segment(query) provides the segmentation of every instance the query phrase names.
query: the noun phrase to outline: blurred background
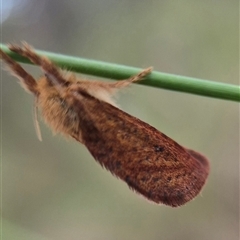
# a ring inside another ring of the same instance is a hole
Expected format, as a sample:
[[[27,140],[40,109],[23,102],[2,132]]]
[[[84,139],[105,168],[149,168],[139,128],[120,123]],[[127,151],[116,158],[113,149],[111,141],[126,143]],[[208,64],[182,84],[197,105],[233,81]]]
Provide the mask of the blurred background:
[[[127,185],[99,166],[88,152],[85,147],[72,140],[66,140],[61,135],[53,136],[49,128],[41,122],[42,142],[37,139],[33,119],[33,97],[25,92],[19,85],[17,80],[1,69],[2,97],[2,133],[2,171],[2,215],[3,219],[2,240],[54,240],[77,239],[96,240],[159,240],[191,239],[200,240],[239,240],[239,105],[235,102],[203,97],[144,86],[134,85],[120,95],[118,101],[123,110],[147,122],[183,145],[201,152],[210,159],[211,169],[208,181],[201,194],[194,200],[179,208],[173,208],[151,204],[128,189]],[[1,43],[26,41],[38,49],[143,68],[153,66],[154,70],[232,84],[239,84],[238,25],[239,5],[238,0],[200,1],[183,0],[163,1],[155,0],[145,1],[127,0],[119,1],[107,0],[69,1],[45,0],[3,0],[1,4]],[[27,65],[23,66],[36,77],[41,75],[39,68]]]

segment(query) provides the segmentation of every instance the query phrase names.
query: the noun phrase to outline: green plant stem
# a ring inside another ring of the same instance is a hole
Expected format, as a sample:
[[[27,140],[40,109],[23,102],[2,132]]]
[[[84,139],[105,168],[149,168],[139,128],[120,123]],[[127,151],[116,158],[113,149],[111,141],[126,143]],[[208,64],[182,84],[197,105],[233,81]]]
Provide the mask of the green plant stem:
[[[138,83],[150,86],[172,90],[189,93],[216,98],[235,101],[240,101],[240,87],[235,85],[215,82],[207,80],[200,79],[170,74],[154,71],[143,81],[141,81]],[[41,51],[35,51],[39,54],[47,57],[56,64],[60,67],[68,70],[85,74],[108,78],[115,79],[125,79],[140,72],[143,69],[121,65],[86,59]],[[25,63],[30,63],[30,61],[23,57],[9,50],[6,45],[1,44],[0,47],[5,52],[11,57],[17,61]]]

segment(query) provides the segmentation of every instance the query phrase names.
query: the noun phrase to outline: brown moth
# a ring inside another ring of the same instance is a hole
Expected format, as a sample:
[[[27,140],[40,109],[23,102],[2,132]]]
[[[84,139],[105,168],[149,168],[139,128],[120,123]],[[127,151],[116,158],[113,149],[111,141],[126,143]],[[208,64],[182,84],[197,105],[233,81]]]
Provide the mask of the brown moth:
[[[85,145],[94,158],[99,163],[117,177],[126,182],[131,189],[156,203],[162,203],[174,207],[182,205],[194,198],[201,190],[206,180],[209,173],[209,165],[208,161],[204,156],[197,152],[184,148],[167,136],[148,124],[128,114],[117,107],[111,97],[118,90],[125,87],[134,82],[139,81],[149,74],[152,69],[148,68],[144,70],[137,75],[125,80],[113,83],[106,83],[98,81],[90,81],[78,79],[72,74],[65,74],[47,58],[37,55],[34,51],[28,44],[24,43],[22,47],[15,45],[9,45],[9,49],[27,58],[35,64],[40,66],[44,74],[41,78],[37,81],[18,64],[0,49],[0,56],[8,66],[13,74],[18,77],[24,88],[35,96],[37,106],[40,110],[44,119],[54,132],[59,132],[71,137]]]

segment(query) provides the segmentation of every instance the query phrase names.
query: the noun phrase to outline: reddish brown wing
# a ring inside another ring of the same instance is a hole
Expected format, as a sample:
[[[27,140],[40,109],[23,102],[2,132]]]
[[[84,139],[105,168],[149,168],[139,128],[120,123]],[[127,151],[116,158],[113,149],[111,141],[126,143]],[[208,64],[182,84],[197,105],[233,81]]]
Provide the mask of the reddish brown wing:
[[[79,115],[83,141],[86,146],[96,160],[113,174],[126,182],[132,189],[146,197],[148,199],[157,203],[163,203],[174,207],[182,205],[195,197],[201,190],[206,180],[209,170],[209,165],[206,158],[194,151],[185,149],[168,137],[149,125],[111,105],[96,99],[85,92],[79,92],[81,99],[77,97],[74,105]],[[76,135],[72,137],[77,139]]]

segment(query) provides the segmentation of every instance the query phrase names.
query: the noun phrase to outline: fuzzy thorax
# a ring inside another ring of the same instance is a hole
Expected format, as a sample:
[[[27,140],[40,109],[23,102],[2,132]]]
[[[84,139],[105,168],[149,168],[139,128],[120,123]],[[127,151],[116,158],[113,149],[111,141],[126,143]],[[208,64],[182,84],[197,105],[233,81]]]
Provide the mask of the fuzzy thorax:
[[[52,129],[54,133],[62,133],[67,136],[72,136],[76,138],[82,142],[81,136],[81,130],[79,120],[79,116],[74,107],[72,103],[74,97],[73,92],[76,92],[80,90],[101,101],[107,102],[109,104],[116,106],[116,105],[112,98],[113,94],[120,88],[113,85],[115,84],[94,81],[84,80],[78,80],[77,82],[75,75],[71,74],[64,74],[64,79],[66,79],[65,85],[56,87],[47,77],[40,78],[37,82],[37,86],[39,94],[37,97],[37,106],[40,110],[45,121]],[[83,103],[84,105],[84,98],[82,98]],[[79,93],[79,99],[81,96]]]

